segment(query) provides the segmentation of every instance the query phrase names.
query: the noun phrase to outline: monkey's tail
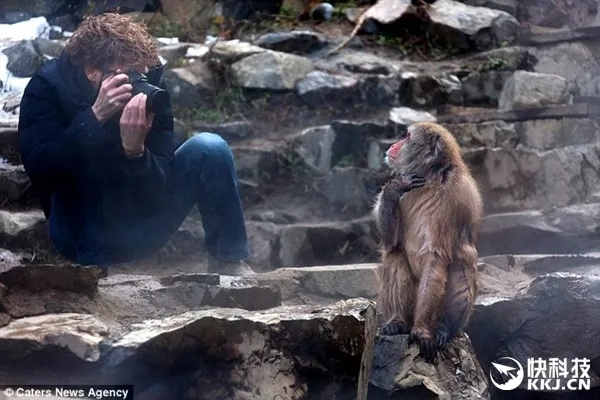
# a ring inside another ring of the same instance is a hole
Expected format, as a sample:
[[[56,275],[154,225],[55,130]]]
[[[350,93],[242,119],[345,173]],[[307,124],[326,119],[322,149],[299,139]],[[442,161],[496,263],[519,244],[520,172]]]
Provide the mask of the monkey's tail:
[[[389,252],[383,252],[382,259],[378,274],[380,291],[379,290],[378,306],[386,323],[395,322],[399,322],[408,325],[412,325],[412,316],[416,292],[416,283],[405,255],[401,250],[396,249]]]

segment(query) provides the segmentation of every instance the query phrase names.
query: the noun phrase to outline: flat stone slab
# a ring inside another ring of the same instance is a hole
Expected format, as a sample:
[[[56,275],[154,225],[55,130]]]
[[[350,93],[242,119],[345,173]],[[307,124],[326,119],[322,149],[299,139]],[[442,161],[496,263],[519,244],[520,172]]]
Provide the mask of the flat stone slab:
[[[573,104],[561,105],[545,107],[534,107],[521,109],[509,110],[486,109],[474,110],[468,113],[452,115],[444,115],[438,116],[438,123],[446,124],[455,123],[476,123],[499,120],[507,122],[523,121],[539,119],[561,118],[568,117],[575,118],[600,116],[600,106],[595,104],[581,103],[575,103]]]
[[[600,26],[587,26],[589,27],[584,27],[539,34],[523,33],[520,40],[520,44],[528,46],[538,46],[558,43],[575,41],[592,40],[597,40],[600,36]]]
[[[57,265],[46,265],[40,264],[22,265],[0,264],[0,282],[11,290],[16,288],[29,290],[32,292],[40,292],[46,290],[53,290],[68,291],[84,293],[92,293],[96,290],[101,272],[101,268],[97,267],[83,267],[71,264]]]
[[[377,264],[373,263],[364,264],[336,265],[305,267],[282,268],[275,271],[263,274],[258,278],[258,283],[279,287],[282,293],[283,301],[293,303],[299,301],[315,302],[319,300],[337,300],[346,298],[361,297],[376,300],[378,289],[378,285],[376,273]]]

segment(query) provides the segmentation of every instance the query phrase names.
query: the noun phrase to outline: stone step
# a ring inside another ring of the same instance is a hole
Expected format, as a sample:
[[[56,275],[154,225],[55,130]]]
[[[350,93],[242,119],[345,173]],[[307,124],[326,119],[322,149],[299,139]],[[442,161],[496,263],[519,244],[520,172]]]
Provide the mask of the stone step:
[[[315,304],[357,297],[362,297],[373,300],[377,300],[378,288],[377,268],[379,262],[369,263],[338,265],[329,265],[283,268],[259,275],[257,282],[262,285],[278,287],[282,294],[282,299],[285,304]],[[522,255],[516,254],[485,256],[479,258],[480,287],[479,296],[484,300],[499,294],[515,293],[541,275],[552,273],[573,273],[581,275],[600,275],[600,253],[585,253],[583,254],[532,254]]]
[[[463,114],[449,115],[442,115],[438,116],[438,122],[444,124],[479,123],[493,121],[515,122],[522,121],[562,118],[593,118],[600,114],[600,105],[579,102],[579,103],[559,105],[555,105],[543,107],[531,107],[511,110],[485,109],[472,109],[468,112]]]
[[[481,256],[490,256],[502,254],[576,254],[592,252],[600,250],[598,242],[598,232],[600,228],[600,203],[578,204],[565,207],[550,208],[545,210],[534,210],[494,214],[489,215],[484,218],[479,238],[478,247]]]
[[[552,32],[542,33],[523,33],[519,40],[521,45],[530,46],[539,46],[576,41],[592,41],[600,38],[600,26],[584,26],[579,28],[567,29],[563,29]]]
[[[21,265],[12,267],[0,273],[0,307],[9,320],[57,312],[74,313],[90,312],[112,321],[138,321],[144,316],[160,317],[190,310],[212,307],[235,308],[254,311],[267,309],[279,306],[282,302],[281,290],[276,286],[267,286],[248,279],[235,279],[231,277],[221,277],[215,274],[195,273],[160,276],[112,274],[110,268],[108,278],[99,280],[99,268],[93,267],[82,268],[72,265]]]

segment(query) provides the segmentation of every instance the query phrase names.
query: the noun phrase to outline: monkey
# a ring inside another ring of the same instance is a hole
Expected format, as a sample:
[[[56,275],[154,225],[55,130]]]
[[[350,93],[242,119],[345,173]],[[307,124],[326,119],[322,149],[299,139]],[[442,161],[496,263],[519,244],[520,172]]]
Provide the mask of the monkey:
[[[417,343],[421,355],[429,362],[434,361],[438,354],[468,323],[478,291],[477,274],[478,253],[476,245],[483,213],[483,203],[479,187],[462,157],[458,143],[451,132],[442,126],[432,122],[418,122],[409,126],[403,136],[386,151],[385,163],[392,169],[392,177],[378,194],[372,211],[380,236],[381,261],[377,271],[380,283],[378,301],[385,321],[379,332],[385,336],[409,334],[409,343]]]

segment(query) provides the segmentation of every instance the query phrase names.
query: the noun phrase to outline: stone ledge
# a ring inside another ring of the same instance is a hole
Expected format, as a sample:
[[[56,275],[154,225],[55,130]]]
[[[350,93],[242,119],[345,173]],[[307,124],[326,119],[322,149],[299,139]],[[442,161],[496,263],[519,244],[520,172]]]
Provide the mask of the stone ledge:
[[[538,46],[558,43],[575,41],[592,40],[600,38],[600,26],[590,26],[586,27],[564,30],[554,32],[537,34],[525,32],[521,32],[521,37],[519,41],[521,45],[532,46]]]
[[[562,105],[546,107],[535,107],[512,110],[484,109],[477,110],[471,109],[468,113],[452,115],[442,115],[438,117],[438,122],[442,124],[477,123],[500,120],[507,122],[512,122],[543,119],[561,118],[570,117],[595,117],[600,115],[600,104],[593,104],[574,101],[574,104]]]

